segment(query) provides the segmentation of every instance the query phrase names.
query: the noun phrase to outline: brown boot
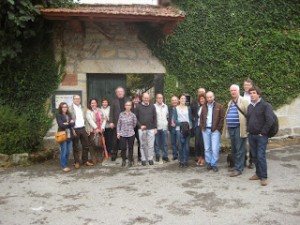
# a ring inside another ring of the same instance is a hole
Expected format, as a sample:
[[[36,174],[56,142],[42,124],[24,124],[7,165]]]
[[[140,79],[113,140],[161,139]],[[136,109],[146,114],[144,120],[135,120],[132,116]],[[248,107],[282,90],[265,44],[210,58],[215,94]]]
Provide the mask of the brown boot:
[[[256,174],[254,175],[253,176],[248,179],[250,180],[259,180],[260,179]]]
[[[70,172],[71,170],[71,169],[67,167],[63,169],[63,172]]]
[[[261,185],[263,186],[267,186],[268,184],[268,183],[267,179],[261,179]]]

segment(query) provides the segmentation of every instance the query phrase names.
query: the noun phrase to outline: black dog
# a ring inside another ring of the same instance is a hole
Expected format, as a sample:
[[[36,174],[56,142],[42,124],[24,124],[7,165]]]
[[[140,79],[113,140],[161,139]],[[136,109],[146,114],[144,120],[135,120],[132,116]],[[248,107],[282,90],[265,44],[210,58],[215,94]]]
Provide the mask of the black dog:
[[[227,161],[228,167],[233,168],[235,163],[235,161],[234,157],[230,152],[227,157]],[[246,154],[245,157],[244,166],[248,165],[247,164],[247,160],[248,158]]]

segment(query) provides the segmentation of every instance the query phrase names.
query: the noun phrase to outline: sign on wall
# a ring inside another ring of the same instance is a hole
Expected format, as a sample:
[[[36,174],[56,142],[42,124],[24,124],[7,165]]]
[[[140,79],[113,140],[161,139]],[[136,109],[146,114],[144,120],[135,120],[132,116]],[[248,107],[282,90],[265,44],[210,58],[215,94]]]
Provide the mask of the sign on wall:
[[[73,96],[75,95],[79,95],[81,98],[82,100],[82,91],[55,91],[52,96],[52,111],[54,112],[58,109],[59,105],[61,102],[65,102],[70,106],[73,102]]]

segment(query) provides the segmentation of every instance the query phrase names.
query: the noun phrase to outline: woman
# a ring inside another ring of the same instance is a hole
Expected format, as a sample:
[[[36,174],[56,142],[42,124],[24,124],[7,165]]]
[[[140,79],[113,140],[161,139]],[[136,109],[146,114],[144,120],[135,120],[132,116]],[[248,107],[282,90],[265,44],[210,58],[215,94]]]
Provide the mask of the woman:
[[[137,123],[137,119],[135,115],[131,110],[132,106],[132,102],[128,100],[125,104],[125,111],[124,111],[120,113],[117,125],[117,137],[120,141],[121,150],[122,162],[122,167],[126,166],[126,157],[127,145],[128,143],[128,148],[129,150],[128,155],[129,161],[128,165],[130,168],[133,164],[133,148],[135,136],[135,134],[134,127],[135,129]]]
[[[93,164],[100,163],[100,165],[103,161],[103,149],[104,148],[95,146],[94,140],[94,136],[98,133],[103,134],[105,127],[106,123],[105,116],[101,109],[99,108],[98,107],[98,101],[94,98],[89,100],[89,104],[88,109],[86,113],[87,122],[88,122],[86,127],[89,138],[90,145],[93,149],[92,153],[92,158]]]
[[[104,98],[101,103],[101,109],[104,114],[106,123],[104,134],[105,139],[106,143],[107,150],[109,155],[111,155],[112,143],[112,138],[113,132],[109,125],[110,121],[109,120],[110,108],[108,99]]]
[[[182,94],[182,95],[179,96],[179,104],[176,108],[174,115],[174,121],[176,125],[176,129],[177,135],[179,141],[178,145],[179,153],[179,167],[186,167],[188,166],[189,154],[190,141],[190,137],[192,126],[192,117],[191,108],[188,106],[186,106],[186,96]]]
[[[71,170],[68,166],[69,157],[72,143],[73,133],[73,128],[75,124],[73,119],[71,113],[69,113],[68,106],[65,102],[61,102],[59,105],[58,110],[58,114],[56,115],[56,119],[58,126],[58,131],[66,131],[67,137],[66,141],[60,143],[60,163],[61,167],[64,172],[68,172]]]
[[[199,94],[197,99],[199,104],[195,113],[197,114],[195,116],[194,114],[195,128],[195,154],[198,159],[197,164],[197,165],[202,166],[204,166],[205,162],[204,157],[204,145],[202,133],[200,125],[200,117],[202,112],[202,108],[206,103],[206,101],[205,94],[201,93],[202,94]]]

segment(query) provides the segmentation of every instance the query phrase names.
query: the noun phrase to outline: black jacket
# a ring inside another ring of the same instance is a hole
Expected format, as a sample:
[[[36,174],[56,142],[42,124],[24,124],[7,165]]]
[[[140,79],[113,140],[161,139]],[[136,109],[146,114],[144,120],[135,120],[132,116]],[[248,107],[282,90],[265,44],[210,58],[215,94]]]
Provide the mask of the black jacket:
[[[68,119],[67,121],[67,117],[63,114],[58,113],[56,116],[56,120],[58,125],[58,131],[65,131],[66,129],[70,129],[74,127],[75,123],[76,122],[69,123],[71,122],[69,121],[73,120],[73,118],[71,113],[67,114],[69,118]],[[73,136],[73,132],[70,132],[71,136],[72,139]],[[68,126],[67,124],[66,126],[64,123],[68,122],[69,122]]]
[[[267,136],[268,133],[273,123],[274,123],[273,112],[272,106],[268,103],[261,99],[261,101],[256,104],[255,107],[251,104],[249,104],[247,112],[247,131],[250,134],[256,135],[261,134],[265,136]]]
[[[170,132],[172,127],[171,126],[171,122],[173,115],[173,114],[176,109],[176,107],[169,106],[168,109],[169,113],[168,120],[168,129]]]
[[[115,98],[112,102],[110,106],[110,111],[109,120],[112,124],[113,122],[115,126],[117,126],[118,118],[119,120],[119,115],[121,112],[122,111],[120,106],[120,102],[118,98]],[[128,99],[126,98],[124,98],[124,105]]]

